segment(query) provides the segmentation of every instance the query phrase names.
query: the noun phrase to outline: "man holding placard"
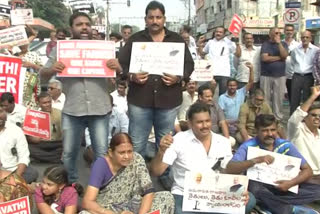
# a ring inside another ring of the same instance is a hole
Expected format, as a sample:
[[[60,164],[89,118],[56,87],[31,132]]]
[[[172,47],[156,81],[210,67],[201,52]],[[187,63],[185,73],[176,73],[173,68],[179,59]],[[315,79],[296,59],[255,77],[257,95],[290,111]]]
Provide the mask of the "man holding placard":
[[[232,156],[230,141],[226,138],[211,131],[211,124],[212,124],[210,115],[211,113],[209,106],[204,103],[194,103],[190,108],[187,114],[188,122],[190,129],[186,131],[177,133],[173,138],[170,134],[165,135],[161,140],[159,150],[155,157],[152,161],[150,167],[151,174],[158,176],[162,175],[170,165],[173,173],[174,182],[171,191],[175,199],[175,214],[183,214],[182,207],[183,197],[185,188],[185,174],[187,171],[198,172],[212,172],[212,170],[218,172],[225,168]],[[247,213],[255,206],[254,197],[250,197],[252,201],[247,206]]]
[[[131,36],[124,47],[120,51],[119,60],[125,74],[129,72],[129,78],[130,82],[128,95],[129,129],[129,133],[132,139],[136,151],[144,156],[149,134],[153,125],[156,137],[156,144],[159,145],[160,139],[164,134],[174,130],[174,123],[179,107],[182,101],[181,79],[188,81],[194,67],[192,58],[187,46],[179,35],[171,31],[167,30],[164,26],[165,20],[165,9],[162,3],[155,1],[151,1],[146,8],[146,15],[145,20],[147,28]]]
[[[249,159],[249,152],[252,147],[301,159],[300,170],[295,177],[290,180],[286,179],[277,179],[281,174],[280,170],[274,171],[278,174],[270,174],[271,179],[273,179],[274,185],[266,184],[261,178],[268,172],[261,170],[258,174],[258,179],[255,179],[249,176],[249,190],[261,203],[261,205],[273,214],[294,214],[301,213],[316,214],[317,212],[307,207],[299,206],[320,199],[320,186],[307,183],[306,182],[312,175],[312,170],[304,158],[292,143],[283,139],[277,138],[277,124],[275,116],[266,114],[262,114],[257,116],[255,123],[255,127],[257,131],[257,137],[251,139],[242,144],[234,155],[232,159],[228,164],[226,170],[227,173],[239,174],[246,172],[254,167],[257,168],[259,164],[270,165],[277,161],[275,159],[276,156],[270,155],[264,155]],[[291,193],[287,190],[299,184],[299,189],[297,194]],[[289,163],[290,167],[285,169],[289,171],[295,166]],[[259,173],[263,174],[259,176]],[[259,182],[255,180],[261,180]]]
[[[78,176],[76,164],[80,148],[81,137],[86,127],[88,127],[90,132],[91,140],[95,157],[103,156],[107,149],[109,115],[111,108],[110,98],[107,92],[107,82],[103,73],[99,76],[100,78],[89,76],[82,73],[74,77],[64,77],[60,79],[64,87],[64,91],[66,96],[66,100],[62,112],[63,136],[63,161],[69,176],[69,182],[77,182]],[[83,44],[84,42],[93,44],[92,38],[91,19],[86,13],[79,12],[74,14],[69,18],[69,23],[71,27],[72,35],[72,39],[83,40],[91,40],[89,41],[78,42],[79,46],[84,45],[86,46],[80,50],[75,50],[84,53],[91,54],[86,50],[91,48],[87,44]],[[67,66],[61,62],[57,62],[57,48],[54,48],[51,53],[48,62],[41,71],[43,76],[55,76],[57,73],[61,75],[63,71],[69,71],[71,65]],[[113,59],[107,59],[107,67],[120,72],[121,68],[117,60]],[[98,70],[105,70],[105,68],[98,68],[93,67],[83,69],[84,65],[73,69],[79,71],[88,71],[95,72]],[[95,60],[85,59],[74,60],[75,65],[80,62],[88,62],[92,63],[97,61],[102,65],[102,59]],[[69,44],[74,45],[77,41],[71,40]],[[67,50],[63,50],[66,52],[75,49],[74,48]]]

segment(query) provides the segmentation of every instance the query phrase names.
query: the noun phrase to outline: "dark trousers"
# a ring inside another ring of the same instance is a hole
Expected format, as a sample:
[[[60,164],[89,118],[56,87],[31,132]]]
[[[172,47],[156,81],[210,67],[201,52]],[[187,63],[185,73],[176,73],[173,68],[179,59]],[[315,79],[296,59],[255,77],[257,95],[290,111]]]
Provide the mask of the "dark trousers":
[[[291,91],[290,110],[290,115],[296,110],[299,105],[300,107],[301,97],[301,91],[302,93],[302,99],[304,103],[307,99],[308,99],[311,94],[310,86],[311,88],[314,84],[314,79],[312,73],[304,75],[305,76],[299,75],[301,74],[294,73],[291,84]]]
[[[30,158],[40,162],[51,163],[57,163],[55,164],[61,163],[62,153],[63,148],[62,145],[62,141],[57,141],[51,142],[43,141],[37,144],[29,144]]]
[[[292,79],[287,79],[286,82],[287,92],[289,103],[291,100],[291,89]]]
[[[249,190],[256,198],[257,202],[260,202],[263,206],[274,214],[292,214],[293,209],[293,205],[302,205],[307,204],[320,199],[320,185],[305,183],[300,184],[299,187],[298,194],[290,192],[282,192],[275,188],[274,186],[250,180],[249,183]]]
[[[220,95],[225,93],[227,89],[227,80],[231,77],[219,76],[215,76],[214,78],[217,83],[218,83],[219,87],[219,97]]]

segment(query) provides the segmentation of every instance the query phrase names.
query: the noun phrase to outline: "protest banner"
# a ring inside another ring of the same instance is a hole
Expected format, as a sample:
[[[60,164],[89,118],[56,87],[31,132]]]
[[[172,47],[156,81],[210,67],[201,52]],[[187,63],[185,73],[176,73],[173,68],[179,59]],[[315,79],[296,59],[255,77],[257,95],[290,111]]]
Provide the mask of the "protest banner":
[[[106,66],[108,59],[115,59],[115,43],[112,41],[81,40],[80,40],[67,40],[63,41],[57,41],[57,61],[61,62],[67,67],[61,72],[56,76],[63,77],[114,77],[116,76],[115,72]]]
[[[16,46],[20,46],[22,45],[29,44],[29,42],[24,26],[14,26],[16,27],[5,28],[7,29],[0,30],[0,48],[6,48]]]
[[[1,203],[0,204],[0,214],[31,214],[29,201],[29,197],[27,196],[13,200]]]
[[[274,159],[273,163],[269,164],[264,163],[256,164],[252,167],[247,170],[247,175],[249,179],[264,183],[269,184],[276,186],[277,184],[274,182],[281,180],[290,180],[294,178],[299,174],[300,170],[301,159],[294,157],[280,154],[261,149],[254,147],[248,147],[247,160],[249,160],[260,156],[271,155]],[[296,193],[298,192],[298,185],[297,185],[290,188],[289,191]]]
[[[15,9],[10,11],[11,17],[11,25],[18,25],[33,24],[33,13],[32,9]]]
[[[50,118],[50,114],[47,112],[38,111],[34,110],[28,109],[26,113],[26,114],[23,126],[23,130],[26,135],[28,135],[41,138],[46,140],[50,140],[51,138],[51,134],[50,123],[51,125]]]
[[[159,210],[154,211],[147,214],[161,214],[161,211]]]
[[[25,75],[25,70],[21,69],[22,64],[22,60],[21,59],[16,57],[0,56],[0,95],[5,92],[9,92],[13,94],[16,103],[22,103],[23,93],[23,86]]]
[[[211,81],[213,78],[212,62],[211,62],[208,60],[194,60],[194,70],[191,75],[191,80],[196,81]]]
[[[155,42],[134,42],[132,46],[132,50],[131,57],[129,73],[149,72],[149,74],[162,75],[166,73],[179,76],[183,76],[184,67],[185,43],[177,43]]]
[[[185,175],[184,193],[183,204],[182,210],[186,212],[198,212],[219,213],[245,214],[245,204],[242,200],[242,194],[247,190],[248,184],[248,180],[247,176],[239,175],[219,174],[212,171],[200,173],[187,171]]]

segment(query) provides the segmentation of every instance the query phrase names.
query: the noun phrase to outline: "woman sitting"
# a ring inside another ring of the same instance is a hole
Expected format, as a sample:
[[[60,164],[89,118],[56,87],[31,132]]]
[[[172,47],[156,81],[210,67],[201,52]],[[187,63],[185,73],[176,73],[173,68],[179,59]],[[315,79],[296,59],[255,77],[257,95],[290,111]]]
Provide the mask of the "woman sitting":
[[[92,168],[88,186],[82,202],[82,206],[86,211],[80,212],[83,214],[89,213],[100,214],[112,214],[116,213],[127,214],[143,214],[160,209],[162,213],[173,214],[174,210],[174,199],[170,192],[160,192],[154,193],[153,185],[144,160],[139,154],[133,152],[133,145],[131,139],[127,133],[118,133],[111,139],[109,151],[103,158],[98,158],[94,163]]]
[[[78,194],[81,194],[83,192],[83,188],[77,184],[68,185],[68,176],[66,171],[63,167],[59,166],[52,166],[45,170],[43,179],[42,183],[35,191],[35,197],[36,205],[38,209],[39,213],[46,214],[73,214],[77,213],[78,209]]]

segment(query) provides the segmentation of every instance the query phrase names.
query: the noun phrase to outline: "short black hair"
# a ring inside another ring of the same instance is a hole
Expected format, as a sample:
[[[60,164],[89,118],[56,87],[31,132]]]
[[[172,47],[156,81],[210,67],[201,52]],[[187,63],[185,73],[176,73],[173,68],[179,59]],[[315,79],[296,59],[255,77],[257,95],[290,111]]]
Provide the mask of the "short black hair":
[[[68,31],[64,28],[58,28],[56,32],[57,35],[59,32],[65,33],[63,34],[67,35],[68,33]]]
[[[110,33],[109,37],[112,38],[110,37],[114,37],[118,39],[119,41],[120,39],[121,41],[122,37],[119,33],[115,32],[111,32],[113,33]]]
[[[272,114],[261,114],[257,116],[256,115],[255,124],[255,128],[258,129],[261,127],[267,127],[273,125],[271,124],[276,124],[277,126],[277,121],[274,115]]]
[[[211,90],[213,94],[212,87],[207,83],[205,84],[204,84],[199,87],[198,88],[198,96],[203,96],[203,92],[206,90]]]
[[[236,82],[238,85],[238,81],[234,78],[228,78],[227,83],[227,87],[229,83],[232,82]]]
[[[286,24],[284,28],[285,29],[287,27],[292,27],[294,30],[295,28],[293,24]]]
[[[128,25],[124,25],[121,27],[121,31],[123,31],[125,29],[130,29],[132,32],[132,26]]]
[[[320,109],[320,104],[312,104],[308,111],[308,113],[312,111],[312,110],[319,109]]]
[[[187,118],[188,120],[192,120],[193,115],[197,113],[206,112],[208,112],[210,116],[211,114],[210,110],[209,105],[206,104],[201,102],[197,102],[195,103],[189,107],[188,111],[187,112]]]
[[[15,99],[12,93],[10,92],[6,92],[2,94],[0,98],[0,101],[1,103],[5,101],[9,101],[7,102],[11,104],[15,102]]]
[[[147,6],[145,12],[146,17],[147,15],[149,10],[154,10],[158,9],[163,13],[161,14],[165,15],[165,9],[163,4],[157,1],[151,1]]]
[[[81,16],[87,17],[88,18],[90,23],[92,23],[92,20],[89,16],[89,15],[83,12],[76,12],[72,14],[69,19],[69,26],[72,27],[73,23],[73,21],[77,18]]]
[[[126,87],[127,87],[127,81],[120,79],[119,78],[116,82],[117,87],[118,86],[120,85]]]
[[[101,35],[100,36],[103,41],[105,38],[105,33],[101,32],[97,34]]]
[[[47,97],[51,97],[51,95],[47,92],[41,92],[38,96],[38,101],[40,101],[40,99]]]
[[[191,29],[192,30],[190,26],[187,25],[183,25],[181,29],[183,32],[191,33]]]

